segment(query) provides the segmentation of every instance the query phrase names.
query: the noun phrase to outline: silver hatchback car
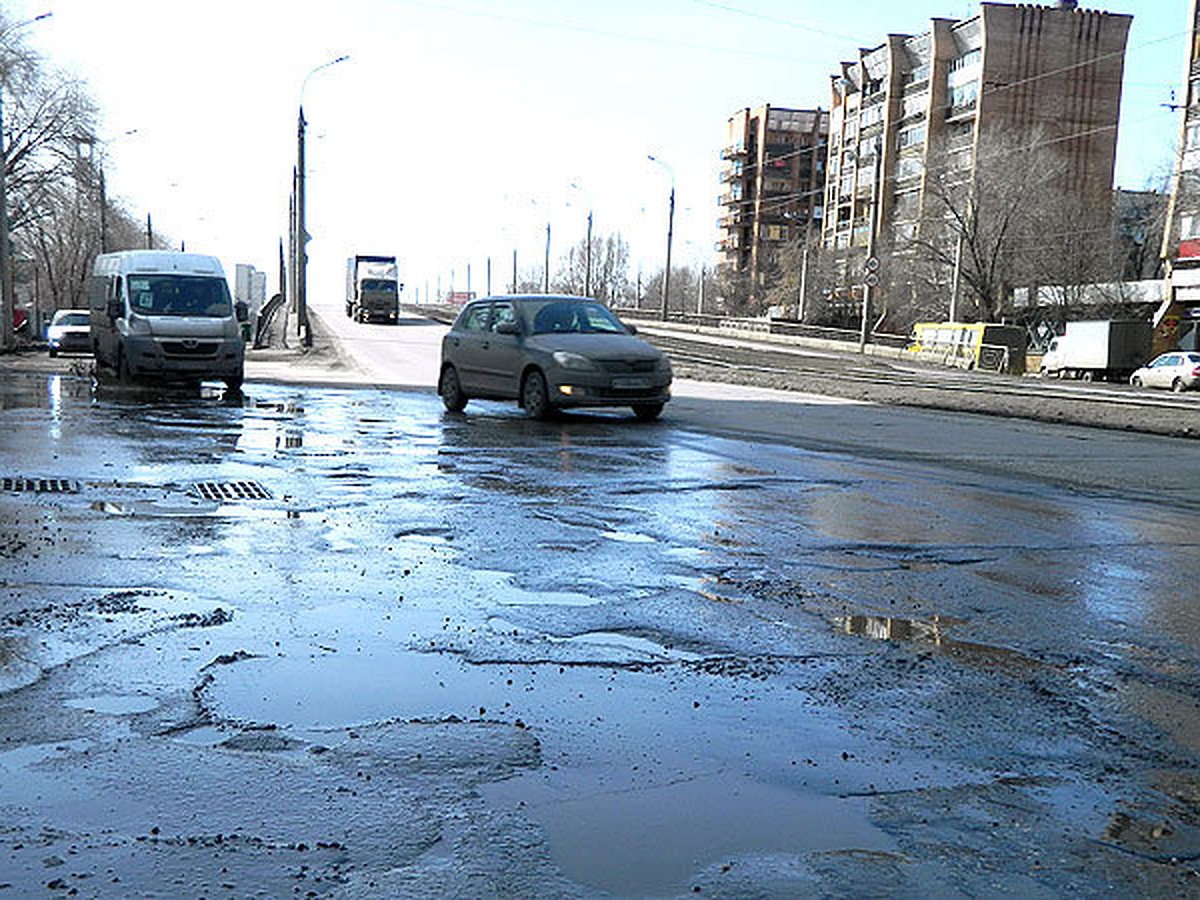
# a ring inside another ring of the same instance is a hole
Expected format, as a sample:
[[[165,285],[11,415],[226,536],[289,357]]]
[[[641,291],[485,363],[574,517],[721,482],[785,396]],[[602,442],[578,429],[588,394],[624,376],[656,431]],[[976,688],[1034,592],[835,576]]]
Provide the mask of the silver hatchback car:
[[[461,411],[470,399],[516,400],[532,418],[546,418],[559,408],[629,406],[640,420],[657,419],[670,397],[672,370],[666,354],[637,336],[604,305],[588,298],[552,295],[486,297],[467,304],[443,339],[438,391],[448,411]]]

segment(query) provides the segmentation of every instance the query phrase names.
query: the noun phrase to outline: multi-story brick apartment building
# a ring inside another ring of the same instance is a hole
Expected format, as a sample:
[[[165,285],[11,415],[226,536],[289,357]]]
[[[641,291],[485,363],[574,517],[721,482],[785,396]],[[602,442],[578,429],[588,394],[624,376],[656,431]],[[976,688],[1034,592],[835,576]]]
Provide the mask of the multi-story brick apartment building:
[[[1188,14],[1188,39],[1180,98],[1180,127],[1176,161],[1162,250],[1168,281],[1167,299],[1156,318],[1156,348],[1163,349],[1178,345],[1192,350],[1200,346],[1200,208],[1200,3],[1190,0]]]
[[[899,247],[918,233],[925,212],[931,170],[960,167],[964,179],[973,177],[981,153],[999,134],[1056,148],[1064,165],[1064,187],[1099,209],[1108,209],[1111,200],[1125,48],[1132,15],[1080,10],[1074,0],[1060,0],[1053,6],[983,2],[977,15],[961,20],[933,19],[929,30],[917,35],[889,35],[882,45],[861,51],[858,61],[844,62],[834,79],[822,240],[827,248],[866,247],[876,211],[875,239]]]
[[[729,118],[722,157],[719,232],[720,265],[748,275],[754,291],[761,285],[763,264],[771,250],[791,241],[822,233],[822,204],[829,111],[792,109],[764,105],[753,109],[745,108]]]

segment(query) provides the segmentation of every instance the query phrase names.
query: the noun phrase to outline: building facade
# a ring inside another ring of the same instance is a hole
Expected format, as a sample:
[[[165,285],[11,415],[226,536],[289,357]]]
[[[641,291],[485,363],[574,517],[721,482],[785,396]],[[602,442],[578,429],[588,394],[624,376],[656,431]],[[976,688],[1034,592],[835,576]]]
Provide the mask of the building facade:
[[[978,159],[993,134],[1054,146],[1064,163],[1064,186],[1099,209],[1111,204],[1125,47],[1132,16],[1077,9],[1074,0],[1062,0],[1053,6],[983,2],[977,15],[963,20],[933,19],[929,30],[919,35],[889,35],[882,45],[861,51],[858,61],[844,62],[833,80],[823,239],[827,248],[866,247],[873,228],[876,238],[897,247],[917,235],[925,210],[930,171],[937,165],[973,178]]]
[[[1177,346],[1195,350],[1199,345],[1200,319],[1200,4],[1192,0],[1188,5],[1187,42],[1179,105],[1180,122],[1175,166],[1161,253],[1165,266],[1168,288],[1166,301],[1156,316],[1156,349],[1167,349]]]
[[[722,161],[718,252],[721,266],[749,276],[752,292],[762,287],[769,257],[786,243],[821,235],[829,111],[789,109],[765,105],[741,110],[728,120]]]

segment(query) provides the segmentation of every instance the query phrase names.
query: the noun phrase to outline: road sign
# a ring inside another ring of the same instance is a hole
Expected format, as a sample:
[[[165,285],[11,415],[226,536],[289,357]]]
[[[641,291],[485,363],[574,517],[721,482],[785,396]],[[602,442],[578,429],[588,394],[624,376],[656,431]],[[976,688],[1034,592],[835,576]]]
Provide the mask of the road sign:
[[[879,277],[877,273],[872,271],[866,275],[865,282],[867,286],[873,288],[878,286],[879,282]]]
[[[877,272],[880,266],[879,258],[872,256],[866,260],[865,267],[868,272]]]

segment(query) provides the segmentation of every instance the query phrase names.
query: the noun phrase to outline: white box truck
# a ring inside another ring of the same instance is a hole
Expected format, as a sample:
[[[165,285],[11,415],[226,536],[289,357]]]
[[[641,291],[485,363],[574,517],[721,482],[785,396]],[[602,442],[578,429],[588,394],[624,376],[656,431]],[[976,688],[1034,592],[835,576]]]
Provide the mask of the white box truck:
[[[1067,322],[1064,335],[1053,338],[1041,362],[1040,373],[1048,376],[1077,379],[1087,381],[1102,380],[1124,381],[1150,357],[1152,348],[1152,324],[1142,320],[1100,320]]]
[[[216,257],[192,253],[142,250],[102,254],[95,259],[89,291],[90,336],[100,378],[114,378],[120,382],[140,381],[198,383],[205,380],[223,380],[232,391],[242,386],[244,370],[244,346],[240,325],[246,307],[233,302],[221,263]]]
[[[360,322],[381,321],[395,323],[399,317],[399,294],[401,287],[399,282],[396,256],[356,255],[347,260],[345,312],[347,316]]]

